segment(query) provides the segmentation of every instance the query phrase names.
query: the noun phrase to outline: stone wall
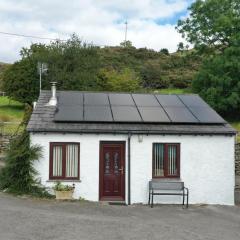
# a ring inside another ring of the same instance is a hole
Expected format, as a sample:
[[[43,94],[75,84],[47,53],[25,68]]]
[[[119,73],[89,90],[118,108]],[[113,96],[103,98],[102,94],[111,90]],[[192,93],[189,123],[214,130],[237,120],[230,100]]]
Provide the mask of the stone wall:
[[[0,135],[0,155],[4,153],[4,151],[8,148],[9,144],[9,138],[7,137],[2,137],[4,136],[1,137]]]
[[[237,143],[235,146],[235,172],[237,176],[240,176],[240,143]]]

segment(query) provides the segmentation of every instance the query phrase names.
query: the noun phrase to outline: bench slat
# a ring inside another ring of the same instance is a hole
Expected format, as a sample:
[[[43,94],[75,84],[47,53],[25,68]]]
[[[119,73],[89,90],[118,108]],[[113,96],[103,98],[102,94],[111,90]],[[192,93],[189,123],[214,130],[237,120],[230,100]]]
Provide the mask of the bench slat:
[[[149,184],[149,188],[155,190],[183,190],[184,186],[184,182],[178,182],[168,181],[170,182],[166,181],[150,181]]]

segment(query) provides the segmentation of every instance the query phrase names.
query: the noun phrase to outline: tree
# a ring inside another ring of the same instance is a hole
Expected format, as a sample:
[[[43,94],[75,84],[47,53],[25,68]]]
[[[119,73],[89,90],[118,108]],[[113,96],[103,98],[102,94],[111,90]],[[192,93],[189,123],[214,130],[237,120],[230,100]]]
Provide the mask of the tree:
[[[194,47],[201,47],[205,46],[210,47],[216,47],[220,49],[223,49],[229,46],[232,37],[234,37],[240,30],[240,0],[198,0],[189,7],[190,15],[187,19],[178,21],[177,29],[182,35],[185,39],[196,46]]]
[[[240,33],[239,36],[230,42],[230,47],[224,50],[223,54],[213,56],[205,60],[199,72],[193,82],[193,89],[197,92],[215,109],[221,113],[226,116],[236,117],[240,115],[240,63]]]
[[[37,99],[39,91],[39,76],[37,72],[37,62],[46,62],[48,65],[48,74],[42,78],[42,89],[50,89],[50,81],[56,81],[58,84],[58,89],[65,90],[95,90],[97,86],[97,74],[99,70],[100,64],[98,52],[98,48],[82,42],[75,34],[68,41],[64,42],[55,41],[48,45],[40,44],[33,44],[28,48],[23,48],[21,51],[21,60],[15,63],[5,71],[2,77],[3,84],[3,89],[7,94],[7,95],[16,100],[23,102],[30,103]]]
[[[129,48],[135,48],[132,44],[132,42],[128,40],[126,41],[124,41],[120,43],[121,48],[122,47]]]
[[[2,79],[2,89],[7,93],[5,94],[9,96],[13,99],[26,103],[31,103],[35,100],[37,96],[39,91],[39,87],[38,76],[36,66],[36,61],[32,61],[31,59],[26,58],[19,61],[10,66],[3,72]]]
[[[184,50],[184,46],[183,42],[179,42],[179,44],[177,46],[177,50],[178,52],[182,52]]]
[[[102,69],[99,74],[99,90],[111,91],[124,92],[133,92],[139,89],[140,87],[140,83],[139,79],[134,71],[130,69],[126,68],[122,69],[124,70],[119,71],[119,72],[113,69]]]
[[[162,48],[161,50],[160,48],[160,53],[162,53],[166,55],[169,55],[169,52],[167,48]]]
[[[169,82],[167,80],[163,80],[162,76],[163,74],[163,70],[164,66],[159,67],[160,65],[158,61],[149,61],[142,67],[141,72],[142,84],[144,88],[153,89],[165,88],[169,86]]]
[[[240,100],[240,82],[239,78],[240,70],[239,64],[240,44],[240,0],[198,0],[189,7],[190,13],[190,17],[185,20],[179,20],[177,29],[187,41],[195,45],[196,49],[207,50],[212,54],[205,54],[205,60],[194,80],[192,84],[193,89],[197,92],[213,107],[222,114],[227,115],[239,114]]]

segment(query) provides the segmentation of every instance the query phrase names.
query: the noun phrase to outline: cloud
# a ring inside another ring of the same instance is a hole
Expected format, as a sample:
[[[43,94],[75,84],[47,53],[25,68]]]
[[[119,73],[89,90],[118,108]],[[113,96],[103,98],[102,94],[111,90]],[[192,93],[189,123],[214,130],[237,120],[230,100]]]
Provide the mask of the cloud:
[[[186,16],[186,11],[187,7],[192,0],[113,0],[73,0],[69,1],[61,0],[43,0],[39,1],[33,0],[1,0],[0,5],[0,19],[1,23],[0,32],[8,32],[45,37],[66,39],[74,32],[76,33],[86,41],[91,42],[97,45],[117,45],[124,40],[125,19],[128,19],[128,40],[132,41],[134,46],[139,47],[146,47],[158,50],[162,48],[167,48],[171,51],[175,51],[177,43],[182,40],[180,35],[176,32],[174,24],[168,23],[167,20],[177,15]],[[0,43],[2,47],[0,50],[0,61],[12,62],[19,59],[19,52],[22,47],[27,47],[33,42],[49,42],[47,41],[9,36],[0,34]],[[159,24],[157,20],[164,20],[164,24]]]

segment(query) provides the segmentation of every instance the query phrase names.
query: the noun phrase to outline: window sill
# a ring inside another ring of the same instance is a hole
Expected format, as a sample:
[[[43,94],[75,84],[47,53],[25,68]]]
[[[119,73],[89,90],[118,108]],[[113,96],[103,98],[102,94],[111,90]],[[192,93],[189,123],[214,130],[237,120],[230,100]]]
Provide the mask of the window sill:
[[[50,180],[45,181],[48,182],[81,182],[81,180],[73,180],[59,179],[52,179]]]
[[[153,177],[152,180],[156,180],[169,181],[177,181],[181,182],[182,181],[180,177]]]

